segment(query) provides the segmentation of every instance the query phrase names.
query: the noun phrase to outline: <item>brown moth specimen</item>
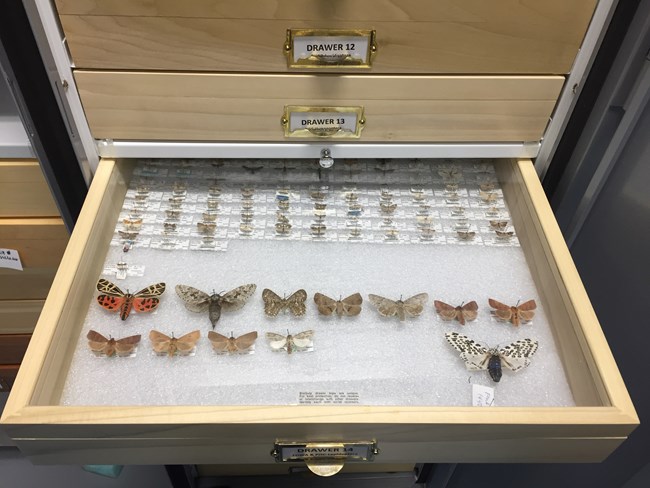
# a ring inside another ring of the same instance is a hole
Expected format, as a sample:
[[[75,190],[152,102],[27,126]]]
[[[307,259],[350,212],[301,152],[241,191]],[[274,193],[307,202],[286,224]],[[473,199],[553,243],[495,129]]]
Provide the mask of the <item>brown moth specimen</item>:
[[[207,311],[209,316],[213,329],[220,318],[222,311],[235,311],[241,309],[256,290],[256,284],[248,284],[240,286],[224,294],[219,294],[214,291],[211,295],[196,288],[186,285],[179,284],[175,288],[177,294],[185,303],[185,307],[192,312],[202,313]]]
[[[424,305],[428,300],[428,293],[420,293],[409,298],[403,301],[400,299],[395,301],[387,298],[372,294],[369,294],[368,298],[372,304],[376,306],[379,313],[385,317],[391,317],[397,315],[400,321],[404,321],[407,315],[413,317],[419,316],[424,309]]]
[[[288,354],[292,354],[293,351],[302,351],[311,348],[313,345],[313,339],[314,331],[309,330],[293,335],[289,334],[285,336],[275,333],[267,332],[266,336],[272,350],[276,352],[282,350],[286,350]]]
[[[492,203],[497,201],[498,199],[498,194],[490,192],[479,190],[479,195],[481,199],[484,203]]]
[[[475,235],[475,231],[462,231],[458,230],[457,233],[458,238],[466,241],[474,239]]]
[[[127,356],[131,354],[141,340],[141,336],[137,335],[126,337],[121,339],[107,338],[101,334],[93,330],[90,330],[87,335],[88,342],[89,346],[94,353],[111,357],[116,355],[119,356]]]
[[[534,315],[536,307],[536,303],[535,300],[529,300],[519,305],[519,301],[516,306],[509,306],[491,298],[489,300],[489,305],[494,308],[493,314],[498,318],[502,320],[511,322],[513,325],[518,327],[522,323],[531,321]]]
[[[508,220],[490,220],[489,223],[490,227],[494,230],[498,230],[503,231],[507,228],[508,224]]]
[[[471,321],[476,319],[477,315],[478,305],[476,301],[471,301],[466,304],[462,304],[455,307],[439,300],[434,300],[435,309],[442,319],[450,321],[456,319],[461,325],[465,325],[466,321]]]
[[[262,296],[264,303],[264,310],[266,315],[276,317],[281,311],[288,310],[295,316],[303,316],[306,312],[306,307],[305,303],[307,296],[305,289],[299,289],[287,298],[281,297],[269,289],[263,289]]]
[[[314,296],[314,300],[317,306],[319,313],[323,315],[329,316],[336,313],[338,317],[345,316],[357,316],[361,311],[362,297],[359,292],[342,299],[336,300],[317,292]]]
[[[167,354],[171,357],[177,354],[182,355],[189,354],[194,348],[200,336],[200,331],[197,330],[184,335],[178,338],[174,337],[173,335],[170,337],[156,330],[151,330],[149,336],[154,351],[159,354]]]
[[[208,338],[210,341],[215,352],[232,354],[239,353],[246,353],[254,344],[258,336],[257,331],[250,332],[235,338],[232,333],[230,337],[219,334],[213,331],[208,331]]]

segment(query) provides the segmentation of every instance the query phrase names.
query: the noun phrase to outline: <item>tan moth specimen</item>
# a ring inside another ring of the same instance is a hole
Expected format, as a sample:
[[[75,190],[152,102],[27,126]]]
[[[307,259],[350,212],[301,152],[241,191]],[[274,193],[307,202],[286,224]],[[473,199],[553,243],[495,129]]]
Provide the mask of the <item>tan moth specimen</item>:
[[[264,310],[266,315],[275,317],[281,312],[288,309],[294,316],[303,316],[306,312],[306,307],[305,302],[307,298],[307,292],[303,289],[299,289],[287,298],[281,297],[269,289],[263,289],[262,296],[264,303]]]
[[[323,315],[329,316],[335,313],[338,317],[345,316],[357,316],[361,311],[362,297],[359,293],[355,293],[343,299],[335,300],[327,296],[317,292],[314,296],[314,300],[317,306],[319,313]]]
[[[372,304],[376,306],[379,313],[385,317],[391,317],[397,315],[400,321],[404,321],[407,315],[412,317],[419,316],[424,309],[425,304],[429,298],[427,293],[421,293],[411,297],[406,300],[393,300],[373,294],[369,294],[368,298]]]
[[[200,331],[197,330],[189,333],[177,338],[172,335],[171,337],[155,330],[151,330],[149,335],[154,351],[159,354],[167,353],[170,357],[177,354],[181,355],[188,354],[193,350],[200,336]]]
[[[228,337],[210,330],[208,333],[208,338],[210,341],[215,352],[220,353],[226,353],[231,354],[248,352],[255,342],[258,336],[257,331],[247,333],[235,338],[232,334]]]
[[[301,351],[312,347],[314,331],[310,330],[307,330],[294,335],[288,333],[287,337],[276,333],[267,332],[266,336],[273,351],[286,350],[288,354],[292,354],[293,351]]]
[[[472,301],[455,307],[439,300],[434,300],[435,309],[442,319],[451,321],[452,320],[457,320],[461,325],[465,325],[466,321],[471,321],[476,319],[477,315],[478,305],[476,301]]]
[[[531,321],[534,315],[536,307],[536,303],[535,300],[530,300],[514,306],[509,306],[498,301],[490,298],[489,301],[490,306],[494,308],[493,314],[497,317],[502,320],[511,322],[514,326],[518,326],[523,322],[527,322]]]
[[[241,309],[256,290],[256,284],[246,284],[238,287],[224,294],[219,294],[215,292],[211,295],[196,288],[186,285],[179,284],[175,288],[177,294],[185,303],[185,307],[192,312],[202,313],[207,311],[213,328],[215,327],[217,322],[220,318],[222,311],[235,311]]]
[[[89,346],[94,353],[111,357],[116,355],[119,356],[127,356],[131,354],[141,340],[141,336],[137,335],[126,337],[121,339],[107,338],[101,334],[93,330],[90,330],[87,335],[88,342]]]

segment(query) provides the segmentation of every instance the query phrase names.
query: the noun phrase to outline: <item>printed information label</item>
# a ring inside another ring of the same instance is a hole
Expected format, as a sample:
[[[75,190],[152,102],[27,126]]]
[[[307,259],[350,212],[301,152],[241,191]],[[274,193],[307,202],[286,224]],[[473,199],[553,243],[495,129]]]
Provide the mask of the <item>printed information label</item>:
[[[369,37],[361,36],[296,36],[293,40],[293,61],[296,63],[303,59],[316,58],[324,64],[336,64],[351,58],[360,62],[364,62],[368,57],[369,41]]]
[[[345,405],[360,404],[360,397],[358,392],[318,391],[299,391],[298,403],[302,405]]]
[[[13,249],[6,249],[2,248],[0,251],[0,267],[5,268],[18,270],[23,271],[22,263],[21,262],[18,251]]]
[[[357,114],[354,112],[291,112],[289,120],[289,132],[293,132],[306,129],[314,132],[323,131],[345,131],[355,133],[357,126]]]

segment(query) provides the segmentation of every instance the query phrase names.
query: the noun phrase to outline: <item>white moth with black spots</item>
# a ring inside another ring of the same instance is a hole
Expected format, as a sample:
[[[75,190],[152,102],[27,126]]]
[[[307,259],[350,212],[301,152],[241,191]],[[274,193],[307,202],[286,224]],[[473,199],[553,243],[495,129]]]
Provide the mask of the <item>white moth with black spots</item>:
[[[466,336],[455,332],[446,333],[446,339],[460,354],[461,359],[465,362],[466,368],[471,371],[488,370],[493,382],[499,382],[502,375],[502,367],[504,366],[514,372],[521,370],[530,364],[530,359],[538,349],[538,341],[527,338],[514,342],[502,348],[490,348],[473,340]]]

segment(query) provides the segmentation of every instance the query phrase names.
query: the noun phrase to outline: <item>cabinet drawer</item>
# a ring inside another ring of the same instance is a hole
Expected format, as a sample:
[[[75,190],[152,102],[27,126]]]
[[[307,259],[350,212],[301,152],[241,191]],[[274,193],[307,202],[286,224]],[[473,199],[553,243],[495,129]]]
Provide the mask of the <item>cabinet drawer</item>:
[[[75,76],[89,125],[95,138],[120,139],[216,141],[286,141],[280,121],[285,105],[326,106],[364,106],[366,124],[359,140],[363,142],[402,141],[458,142],[477,141],[490,142],[537,141],[541,138],[564,80],[560,77],[437,77],[278,75],[239,75],[76,71]]]
[[[43,175],[40,167],[37,161],[23,160],[18,161],[6,160],[0,160],[0,217],[58,217],[59,213]]]
[[[77,344],[86,345],[80,335],[115,228],[133,172],[133,161],[101,161],[87,199],[38,324],[2,418],[3,426],[25,454],[40,463],[191,463],[208,464],[273,463],[268,453],[277,439],[301,440],[310,442],[376,440],[381,450],[381,463],[444,462],[508,462],[519,461],[580,462],[603,460],[639,423],[605,339],[530,161],[498,160],[494,165],[525,259],[545,311],[575,406],[506,407],[422,406],[406,400],[401,405],[242,405],[198,404],[201,398],[193,396],[188,405],[169,404],[145,405],[122,398],[120,387],[109,387],[110,405],[88,406],[63,404],[63,391]],[[328,329],[344,338],[350,327],[334,322]],[[163,262],[145,278],[152,281],[165,274]],[[435,379],[423,376],[423,389],[435,388]],[[447,357],[428,360],[442,369]],[[437,263],[438,271],[454,264]],[[209,253],[204,265],[218,258]],[[387,322],[383,333],[395,332]],[[290,376],[300,362],[285,371]],[[401,361],[392,355],[382,361]],[[400,333],[408,334],[410,325],[404,326]],[[137,328],[121,327],[125,334]],[[242,385],[242,389],[255,389],[255,385]],[[176,297],[164,297],[170,305]],[[481,329],[462,329],[469,334]],[[245,264],[230,262],[228,268]],[[93,389],[102,389],[100,380]],[[411,268],[424,265],[420,260]],[[104,313],[98,306],[91,310]]]
[[[11,334],[32,333],[44,304],[44,300],[3,300],[0,300],[0,334]]]
[[[24,268],[36,268],[57,267],[70,238],[61,218],[39,218],[7,219],[0,219],[0,241],[2,247],[17,250]]]
[[[541,74],[563,74],[569,72],[593,12],[596,0],[529,2],[502,0],[486,3],[469,0],[420,2],[409,0],[376,1],[358,0],[337,4],[308,5],[295,0],[242,2],[233,1],[167,2],[162,0],[151,2],[57,0],[57,4],[68,45],[77,68],[103,69],[282,72],[288,70],[283,48],[286,30],[290,28],[376,29],[378,49],[372,68],[373,73]]]
[[[19,364],[22,360],[30,340],[32,334],[0,334],[0,364],[6,365]]]

